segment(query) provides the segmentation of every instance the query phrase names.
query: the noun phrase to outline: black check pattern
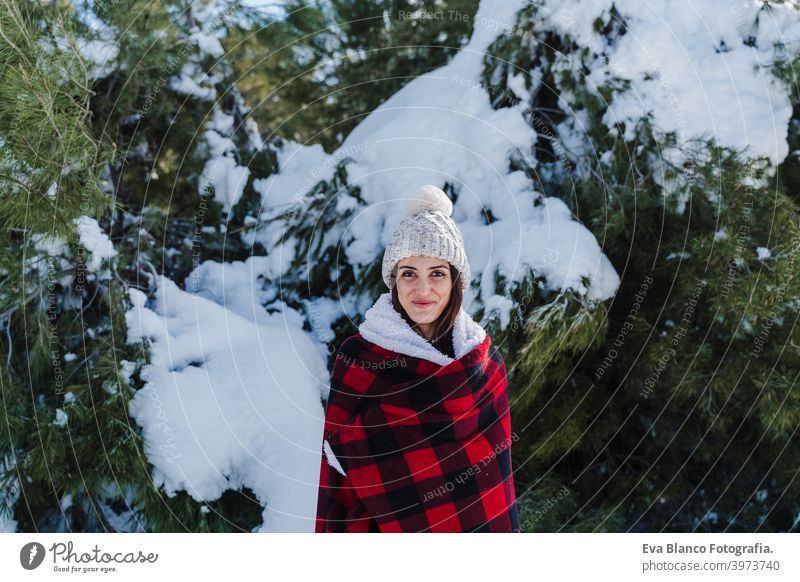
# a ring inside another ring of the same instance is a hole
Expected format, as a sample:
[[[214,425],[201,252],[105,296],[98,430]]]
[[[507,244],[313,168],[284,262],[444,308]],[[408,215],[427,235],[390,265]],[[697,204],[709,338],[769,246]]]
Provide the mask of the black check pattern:
[[[323,451],[315,531],[324,532],[520,532],[511,464],[511,434],[505,364],[499,351],[491,343],[489,336],[469,353],[445,366],[384,349],[356,334],[344,341],[334,363],[323,434],[346,476],[329,464]]]

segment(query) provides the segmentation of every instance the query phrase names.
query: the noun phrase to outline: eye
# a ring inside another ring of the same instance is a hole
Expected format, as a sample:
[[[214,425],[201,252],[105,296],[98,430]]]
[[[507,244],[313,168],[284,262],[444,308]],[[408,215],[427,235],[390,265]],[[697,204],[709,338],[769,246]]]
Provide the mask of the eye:
[[[415,276],[415,274],[414,272],[410,270],[407,270],[402,273],[402,277],[409,278],[405,276],[408,275]]]
[[[439,270],[433,272],[434,275],[437,275],[437,278],[445,277],[446,275],[443,271]]]

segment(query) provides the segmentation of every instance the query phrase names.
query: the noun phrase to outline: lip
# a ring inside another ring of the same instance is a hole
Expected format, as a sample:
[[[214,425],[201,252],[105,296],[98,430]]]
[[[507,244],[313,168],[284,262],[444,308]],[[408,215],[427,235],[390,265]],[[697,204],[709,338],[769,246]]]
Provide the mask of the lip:
[[[423,302],[416,301],[412,301],[413,304],[418,307],[426,307],[433,304],[434,303],[433,301]]]

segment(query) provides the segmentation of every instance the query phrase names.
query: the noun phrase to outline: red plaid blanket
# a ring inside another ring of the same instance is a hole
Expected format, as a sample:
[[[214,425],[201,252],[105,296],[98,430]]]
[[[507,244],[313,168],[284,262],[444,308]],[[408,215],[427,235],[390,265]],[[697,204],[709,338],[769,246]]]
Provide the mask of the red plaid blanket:
[[[332,373],[330,394],[327,404],[315,532],[519,532],[520,528],[512,472],[510,444],[516,437],[511,435],[505,364],[499,351],[491,343],[489,336],[467,354],[445,366],[391,351],[367,341],[358,333],[346,339],[337,354]]]

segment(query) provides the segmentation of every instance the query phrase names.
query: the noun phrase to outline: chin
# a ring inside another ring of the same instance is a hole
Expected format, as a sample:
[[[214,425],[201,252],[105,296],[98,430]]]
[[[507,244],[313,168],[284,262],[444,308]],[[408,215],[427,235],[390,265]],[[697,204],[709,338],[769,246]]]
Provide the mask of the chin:
[[[423,324],[435,322],[439,315],[439,313],[429,312],[425,313],[425,312],[420,313],[420,311],[415,308],[408,313],[416,323],[421,323]]]

